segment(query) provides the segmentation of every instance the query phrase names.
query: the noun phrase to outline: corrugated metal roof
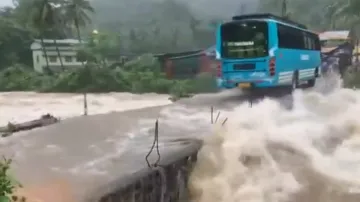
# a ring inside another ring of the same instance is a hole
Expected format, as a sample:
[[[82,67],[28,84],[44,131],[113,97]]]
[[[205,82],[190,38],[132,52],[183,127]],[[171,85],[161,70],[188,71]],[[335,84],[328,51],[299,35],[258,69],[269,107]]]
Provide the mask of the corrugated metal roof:
[[[350,31],[348,30],[343,30],[341,31],[328,31],[320,33],[319,32],[319,36],[320,40],[339,39],[345,39],[349,37]]]

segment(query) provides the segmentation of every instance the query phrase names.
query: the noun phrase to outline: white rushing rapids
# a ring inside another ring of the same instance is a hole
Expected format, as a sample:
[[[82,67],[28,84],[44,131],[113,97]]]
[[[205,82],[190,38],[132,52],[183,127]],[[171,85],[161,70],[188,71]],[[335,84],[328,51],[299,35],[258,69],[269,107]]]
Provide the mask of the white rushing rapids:
[[[83,114],[83,95],[79,94],[61,93],[46,93],[24,92],[7,92],[3,93],[0,93],[0,126],[6,125],[9,122],[19,123],[40,118],[43,114],[51,114],[62,119],[80,116]],[[114,93],[94,94],[90,93],[87,95],[88,105],[88,114],[90,115],[132,110],[150,107],[166,105],[170,104],[169,95],[159,95],[154,93],[138,95],[129,93]]]
[[[228,119],[224,126],[216,125],[214,135],[205,139],[204,146],[199,153],[198,160],[190,179],[190,184],[192,199],[197,202],[272,202],[301,201],[313,202],[360,201],[360,191],[356,188],[360,187],[360,91],[338,88],[327,94],[312,91],[298,91],[293,94],[293,106],[292,110],[285,109],[277,100],[266,99],[251,107],[247,104],[243,104],[224,114]]]

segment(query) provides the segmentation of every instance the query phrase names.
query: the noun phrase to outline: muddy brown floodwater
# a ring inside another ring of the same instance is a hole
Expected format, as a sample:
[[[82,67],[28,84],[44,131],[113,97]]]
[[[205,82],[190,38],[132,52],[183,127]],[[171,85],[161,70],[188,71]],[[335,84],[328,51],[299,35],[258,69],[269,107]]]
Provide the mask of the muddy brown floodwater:
[[[26,187],[21,193],[31,197],[33,201],[53,201],[55,195],[59,202],[79,201],[88,191],[108,182],[116,176],[129,174],[146,165],[144,157],[152,143],[154,121],[158,118],[160,122],[160,151],[164,154],[181,149],[181,145],[174,140],[181,138],[190,138],[205,139],[205,144],[199,154],[198,161],[190,181],[193,202],[298,202],[302,201],[317,202],[359,201],[360,169],[360,95],[358,91],[339,88],[336,79],[320,81],[314,89],[300,90],[289,96],[260,100],[251,107],[240,91],[229,91],[216,94],[199,95],[193,98],[183,100],[171,105],[165,96],[152,94],[148,95],[114,94],[91,95],[90,112],[95,116],[70,118],[59,124],[18,134],[0,140],[0,153],[14,158],[13,172]],[[21,93],[0,94],[1,121],[5,123],[9,120],[24,120],[39,116],[44,113],[49,113],[66,118],[81,115],[82,95]],[[221,111],[219,121],[229,118],[224,126],[210,124],[210,106],[215,107],[215,113]],[[104,114],[113,111],[121,111]]]

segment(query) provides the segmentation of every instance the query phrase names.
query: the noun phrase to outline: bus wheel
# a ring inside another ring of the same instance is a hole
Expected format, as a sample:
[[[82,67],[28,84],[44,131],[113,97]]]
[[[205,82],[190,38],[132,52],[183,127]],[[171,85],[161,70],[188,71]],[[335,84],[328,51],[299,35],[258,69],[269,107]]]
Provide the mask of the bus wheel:
[[[316,68],[315,69],[315,78],[319,78],[321,73],[318,67]]]
[[[291,91],[293,91],[299,87],[298,74],[297,70],[296,72],[294,72],[291,85]]]
[[[308,87],[314,87],[316,82],[316,81],[315,77],[314,79],[308,80],[307,85],[308,83]]]
[[[316,78],[320,77],[319,76],[319,72],[318,68],[316,68],[314,74],[314,78],[310,80],[307,81],[307,87],[314,87],[316,82]]]

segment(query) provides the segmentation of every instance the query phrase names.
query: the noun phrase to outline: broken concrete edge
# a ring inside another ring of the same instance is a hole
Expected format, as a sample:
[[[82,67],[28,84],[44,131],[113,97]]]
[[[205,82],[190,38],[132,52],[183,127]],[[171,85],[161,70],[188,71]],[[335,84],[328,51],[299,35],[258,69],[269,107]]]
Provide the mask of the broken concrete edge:
[[[6,126],[0,127],[0,132],[2,137],[6,137],[11,135],[12,133],[29,130],[40,127],[51,125],[60,121],[60,119],[55,117],[50,114],[46,114],[44,115],[43,115],[38,119],[33,120],[25,122],[19,123],[14,124],[16,123],[9,122]]]
[[[192,169],[192,165],[197,158],[197,153],[201,148],[203,144],[201,140],[195,139],[182,139],[177,141],[183,142],[186,146],[175,154],[162,154],[162,157],[158,166],[149,168],[150,167],[143,168],[136,172],[132,174],[115,179],[111,182],[103,186],[97,188],[88,192],[87,197],[84,201],[88,202],[113,201],[108,198],[115,197],[122,197],[126,198],[125,196],[121,196],[123,192],[128,195],[132,193],[135,194],[139,194],[137,189],[142,189],[145,187],[141,187],[147,179],[154,179],[149,176],[153,176],[157,173],[161,173],[165,169],[172,166],[181,172],[184,172],[179,169]],[[163,194],[171,195],[166,193],[157,193],[157,195],[165,195]],[[185,178],[187,178],[190,176],[186,175]],[[147,185],[152,184],[148,182]],[[167,173],[165,176],[169,176]],[[129,189],[131,190],[129,194]],[[189,168],[189,164],[191,168]]]
[[[180,96],[173,95],[168,98],[168,100],[172,101],[170,102],[175,102],[181,99],[191,98],[195,96],[195,94],[190,94],[186,95]]]

